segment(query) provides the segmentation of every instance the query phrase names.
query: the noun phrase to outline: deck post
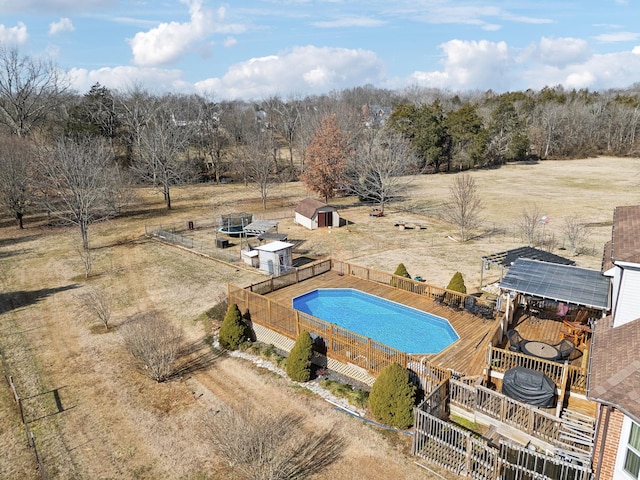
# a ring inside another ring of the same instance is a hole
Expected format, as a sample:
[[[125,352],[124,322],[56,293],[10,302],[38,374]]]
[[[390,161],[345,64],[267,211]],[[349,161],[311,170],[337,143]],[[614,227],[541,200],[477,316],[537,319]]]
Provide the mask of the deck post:
[[[558,398],[556,409],[556,417],[560,418],[565,395],[566,393],[566,385],[567,387],[569,365],[568,360],[565,360],[563,367],[562,376],[560,387],[560,394]]]

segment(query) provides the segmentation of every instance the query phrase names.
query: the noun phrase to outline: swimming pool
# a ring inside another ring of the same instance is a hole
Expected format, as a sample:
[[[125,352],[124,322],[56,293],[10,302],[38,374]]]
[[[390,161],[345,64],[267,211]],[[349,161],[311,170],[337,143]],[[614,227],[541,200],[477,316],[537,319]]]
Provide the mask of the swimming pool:
[[[362,335],[406,353],[432,354],[438,353],[460,338],[448,321],[444,318],[353,289],[316,289],[293,299],[293,308]]]

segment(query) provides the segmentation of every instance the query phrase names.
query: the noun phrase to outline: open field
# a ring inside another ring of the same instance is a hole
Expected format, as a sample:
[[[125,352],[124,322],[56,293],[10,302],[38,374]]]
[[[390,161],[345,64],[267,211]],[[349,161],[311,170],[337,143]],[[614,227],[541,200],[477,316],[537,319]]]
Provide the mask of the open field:
[[[144,237],[144,225],[183,224],[189,220],[215,220],[220,214],[243,211],[261,213],[257,191],[241,185],[202,185],[174,188],[174,211],[165,211],[160,194],[141,188],[136,202],[122,218],[91,226],[90,235],[95,257],[94,274],[86,281],[78,254],[79,234],[74,228],[47,226],[44,219],[26,218],[26,230],[19,231],[10,218],[0,217],[0,346],[24,404],[24,410],[50,478],[234,478],[200,436],[205,413],[224,404],[235,406],[245,405],[260,411],[293,411],[303,416],[310,429],[334,426],[347,443],[343,456],[318,478],[425,478],[425,471],[414,465],[406,453],[406,437],[395,438],[334,410],[331,405],[281,379],[234,358],[216,357],[205,343],[207,332],[201,314],[214,305],[229,283],[243,286],[266,277],[241,265],[216,262]],[[453,175],[422,176],[416,179],[404,198],[388,206],[385,218],[369,218],[369,207],[360,205],[351,197],[333,201],[349,224],[346,228],[310,232],[293,223],[293,218],[280,220],[279,231],[298,241],[297,252],[312,257],[331,256],[391,273],[403,261],[411,274],[444,287],[456,270],[461,271],[470,290],[480,283],[480,256],[523,245],[514,227],[523,208],[535,202],[551,220],[544,228],[561,242],[562,217],[576,213],[588,227],[590,236],[583,253],[574,259],[580,267],[600,268],[603,243],[610,239],[614,206],[639,203],[640,159],[597,159],[518,165],[474,172],[485,206],[483,229],[468,243],[460,244],[447,237],[456,235],[455,229],[440,218]],[[124,348],[118,327],[132,314],[155,310],[183,328],[190,349],[183,359],[185,368],[181,377],[158,385],[136,370]],[[37,478],[33,457],[7,386],[0,387],[0,442],[4,454],[0,459],[0,478]],[[90,284],[111,292],[115,300],[113,327],[108,332],[86,319],[75,298]],[[274,186],[268,203],[269,211],[291,210],[306,194],[301,184]],[[214,232],[203,228],[192,233],[205,241],[215,241]],[[393,225],[400,221],[427,227],[401,231]],[[557,254],[572,258],[568,250],[555,250]],[[234,247],[224,254],[240,257]]]

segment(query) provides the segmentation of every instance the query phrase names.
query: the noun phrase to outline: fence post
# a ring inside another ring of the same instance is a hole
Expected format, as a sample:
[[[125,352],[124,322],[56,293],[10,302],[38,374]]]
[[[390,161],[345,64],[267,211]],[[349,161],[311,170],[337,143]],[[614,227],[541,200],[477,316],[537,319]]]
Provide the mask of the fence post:
[[[468,432],[466,435],[466,458],[465,465],[466,475],[469,476],[472,472],[471,468],[472,444],[471,436]]]
[[[561,416],[562,407],[566,391],[566,387],[568,379],[568,373],[569,367],[568,360],[565,360],[563,365],[562,376],[560,384],[560,394],[558,398],[556,409],[556,418]]]

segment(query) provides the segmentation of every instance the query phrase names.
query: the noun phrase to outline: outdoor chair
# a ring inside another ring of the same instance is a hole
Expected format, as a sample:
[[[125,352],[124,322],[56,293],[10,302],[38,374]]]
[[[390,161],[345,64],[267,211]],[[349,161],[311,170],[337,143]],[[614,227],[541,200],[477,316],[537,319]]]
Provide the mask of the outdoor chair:
[[[575,343],[571,339],[563,338],[559,343],[552,345],[558,350],[560,355],[558,360],[563,361],[568,359],[571,354],[572,354],[576,347]]]
[[[517,330],[513,329],[508,330],[506,334],[509,341],[509,350],[515,352],[519,353],[522,351],[521,346],[526,341],[520,334]]]

